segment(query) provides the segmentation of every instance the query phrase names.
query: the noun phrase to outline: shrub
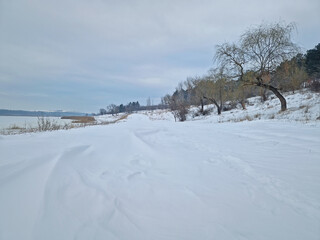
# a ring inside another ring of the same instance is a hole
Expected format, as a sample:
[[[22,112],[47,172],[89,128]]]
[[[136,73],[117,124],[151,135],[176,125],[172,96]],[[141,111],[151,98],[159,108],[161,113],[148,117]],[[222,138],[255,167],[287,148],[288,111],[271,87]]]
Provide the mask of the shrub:
[[[38,131],[47,131],[58,130],[62,128],[62,126],[57,123],[58,122],[54,120],[49,118],[42,117],[38,117]]]
[[[203,111],[199,110],[193,114],[193,117],[197,117],[203,115],[204,116],[208,115],[212,113],[213,109],[209,108],[204,110]]]
[[[173,109],[172,112],[174,116],[174,118],[179,120],[180,121],[185,121],[188,113],[188,107],[183,104],[182,104],[178,106],[177,107],[174,111]]]

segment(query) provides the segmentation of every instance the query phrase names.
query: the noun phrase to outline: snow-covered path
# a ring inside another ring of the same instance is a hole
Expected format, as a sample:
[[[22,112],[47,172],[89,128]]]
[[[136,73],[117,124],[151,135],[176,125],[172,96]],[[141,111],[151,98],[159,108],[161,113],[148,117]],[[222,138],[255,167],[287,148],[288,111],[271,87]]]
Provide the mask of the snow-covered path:
[[[262,121],[235,123],[212,124],[200,121],[181,123],[175,123],[167,121],[150,121],[147,116],[135,114],[130,116],[127,122],[112,125],[91,127],[66,131],[14,136],[0,136],[0,239],[6,240],[17,239],[55,239],[59,240],[82,239],[162,240],[247,239],[257,240],[262,239],[301,239],[320,240],[320,127],[274,121]]]

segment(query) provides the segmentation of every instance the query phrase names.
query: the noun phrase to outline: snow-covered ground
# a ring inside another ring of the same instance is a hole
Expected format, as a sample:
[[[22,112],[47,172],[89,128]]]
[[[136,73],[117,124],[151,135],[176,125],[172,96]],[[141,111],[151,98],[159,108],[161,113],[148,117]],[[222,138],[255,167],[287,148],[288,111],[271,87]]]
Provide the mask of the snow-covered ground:
[[[235,109],[225,112],[223,112],[221,116],[211,115],[211,119],[208,119],[212,122],[223,122],[230,121],[234,122],[258,119],[275,119],[289,121],[297,121],[301,122],[310,123],[320,120],[320,94],[306,91],[305,89],[294,94],[290,93],[285,93],[284,95],[287,101],[287,111],[281,112],[280,103],[279,99],[275,95],[271,95],[266,102],[261,102],[261,98],[257,97],[249,98],[246,106],[247,110],[243,110],[239,105],[237,109]],[[213,109],[214,113],[217,110]]]
[[[236,122],[258,120],[272,120],[291,121],[315,124],[320,124],[320,93],[315,93],[304,89],[293,94],[291,93],[285,93],[284,95],[287,101],[287,110],[283,112],[280,111],[280,102],[278,98],[273,95],[269,96],[269,99],[265,102],[261,102],[261,97],[253,97],[248,99],[246,105],[246,110],[243,110],[239,103],[237,108],[227,111],[223,111],[221,115],[217,115],[216,107],[212,105],[205,106],[205,109],[211,110],[211,114],[204,116],[199,115],[199,107],[191,107],[187,119],[190,121],[199,120],[213,123],[230,122]],[[174,121],[173,115],[167,110],[158,110],[154,111],[149,111],[145,113],[153,120],[169,120]]]
[[[320,128],[316,120],[307,125],[303,121],[265,120],[216,123],[221,117],[213,115],[201,120],[174,123],[170,112],[150,112],[130,115],[126,120],[113,124],[59,131],[18,135],[0,136],[0,240],[30,239],[41,240],[99,239],[118,240],[176,240],[235,239],[270,240],[297,239],[320,240]]]

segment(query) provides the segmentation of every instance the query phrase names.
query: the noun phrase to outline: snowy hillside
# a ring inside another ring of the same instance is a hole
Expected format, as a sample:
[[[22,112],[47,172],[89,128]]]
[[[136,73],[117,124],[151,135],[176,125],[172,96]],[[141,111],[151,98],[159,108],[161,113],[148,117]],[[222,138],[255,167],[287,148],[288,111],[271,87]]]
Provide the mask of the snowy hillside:
[[[59,131],[18,135],[0,136],[0,240],[61,240],[80,239],[127,240],[188,240],[235,239],[268,240],[301,239],[316,240],[320,239],[320,128],[317,120],[310,120],[311,124],[305,124],[305,119],[299,117],[311,101],[307,113],[311,119],[316,119],[319,112],[319,98],[313,97],[290,101],[288,96],[288,113],[278,115],[279,107],[275,101],[261,107],[249,106],[246,111],[232,110],[219,116],[215,114],[191,121],[175,123],[170,112],[156,112],[133,114],[123,121],[113,124]],[[256,115],[258,110],[262,121],[230,121],[232,114],[236,117]],[[296,116],[302,121],[283,121],[284,116]]]
[[[261,97],[257,97],[249,98],[246,104],[246,110],[243,110],[239,103],[235,109],[227,111],[223,111],[221,115],[217,115],[216,107],[212,105],[205,106],[206,109],[210,110],[210,114],[205,116],[199,115],[199,107],[191,107],[187,120],[189,121],[198,120],[204,120],[207,122],[215,123],[228,122],[236,122],[258,120],[272,120],[293,121],[316,124],[320,124],[320,93],[316,93],[305,90],[301,90],[294,94],[290,93],[285,93],[284,95],[287,101],[288,110],[284,112],[280,112],[280,102],[278,98],[273,95],[271,95],[267,101],[261,103]],[[169,110],[157,110],[145,113],[153,120],[170,120],[174,121],[174,117]]]
[[[320,120],[320,94],[311,92],[301,91],[294,94],[290,93],[283,94],[287,101],[288,110],[284,112],[280,112],[280,100],[272,94],[266,102],[262,102],[260,97],[249,98],[246,106],[247,110],[242,110],[238,105],[238,109],[232,110],[225,112],[217,118],[217,116],[213,117],[213,122],[237,121],[250,120],[248,121],[262,119],[266,120],[271,119],[276,119],[288,121],[312,122]]]

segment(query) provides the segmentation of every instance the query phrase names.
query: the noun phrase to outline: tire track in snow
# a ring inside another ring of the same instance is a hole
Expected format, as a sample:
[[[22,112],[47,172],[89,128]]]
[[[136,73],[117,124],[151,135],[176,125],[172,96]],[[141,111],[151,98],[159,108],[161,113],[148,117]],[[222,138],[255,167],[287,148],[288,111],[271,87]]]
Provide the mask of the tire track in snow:
[[[108,229],[102,225],[110,221],[114,215],[114,197],[105,193],[98,185],[91,182],[85,177],[81,171],[81,165],[88,157],[86,153],[90,149],[90,145],[82,145],[68,149],[61,154],[48,177],[47,181],[45,185],[44,203],[34,230],[36,239],[43,239],[43,236],[46,236],[46,229],[50,226],[56,229],[57,232],[63,232],[68,233],[63,224],[58,224],[58,219],[62,218],[65,222],[69,220],[79,222],[79,226],[74,226],[74,233],[70,232],[72,235],[81,230],[81,226],[85,225],[89,227],[95,225],[106,231]],[[50,224],[51,220],[57,223],[54,225]]]
[[[260,187],[264,189],[264,191],[276,198],[277,200],[282,202],[294,209],[297,213],[306,215],[313,218],[318,221],[320,221],[320,207],[312,201],[308,199],[304,196],[297,192],[284,186],[281,181],[273,177],[268,176],[259,174],[245,161],[240,159],[240,158],[229,155],[226,155],[221,158],[230,168],[247,176],[254,181],[248,181],[245,183],[251,186],[249,191],[253,192],[252,189],[253,188],[252,185],[258,183]]]
[[[262,131],[252,130],[249,132],[245,134],[241,133],[227,132],[227,134],[232,135],[238,138],[242,138],[242,141],[246,141],[248,140],[253,142],[258,145],[264,146],[266,144],[271,144],[275,146],[278,145],[293,147],[294,148],[309,151],[311,147],[315,152],[320,154],[320,151],[316,149],[318,148],[316,147],[320,145],[320,138],[315,136],[314,137],[310,136],[307,139],[307,137],[292,135],[287,133],[287,134],[275,132],[274,131],[279,131],[279,129],[272,129],[273,131],[271,132]],[[306,146],[301,146],[301,142],[304,142]]]
[[[0,167],[0,185],[4,184],[8,181],[14,180],[17,177],[35,169],[36,168],[40,167],[43,165],[47,164],[51,161],[54,161],[55,157],[55,155],[54,154],[51,154],[47,155],[41,156],[34,158],[28,159],[28,158],[18,162],[12,163],[7,164]]]
[[[107,192],[108,188],[101,188],[103,181],[108,180],[107,174],[111,174],[111,180],[115,179],[117,176],[121,176],[125,179],[130,182],[139,177],[144,175],[144,171],[134,171],[132,167],[140,169],[142,168],[146,169],[152,166],[148,161],[130,161],[129,167],[122,166],[122,170],[115,172],[106,171],[94,173],[90,173],[87,169],[83,168],[82,162],[88,158],[86,153],[90,148],[89,144],[70,148],[62,154],[57,162],[48,179],[46,189],[46,202],[50,204],[45,206],[43,212],[48,214],[41,217],[38,222],[39,228],[43,228],[45,224],[41,225],[41,222],[56,218],[58,215],[71,217],[73,219],[77,218],[82,223],[75,231],[75,236],[80,234],[83,226],[87,229],[93,228],[97,231],[109,232],[114,239],[118,239],[118,233],[112,230],[112,226],[120,222],[128,226],[132,225],[134,230],[139,232],[140,227],[135,223],[134,216],[130,216],[125,207],[125,204],[117,194],[112,192]],[[60,209],[61,213],[53,213],[49,211],[51,209]],[[92,229],[86,234],[95,233]],[[83,206],[82,212],[77,206]],[[65,180],[60,178],[68,175]],[[41,239],[41,232],[38,238]],[[72,194],[69,192],[75,192]]]

